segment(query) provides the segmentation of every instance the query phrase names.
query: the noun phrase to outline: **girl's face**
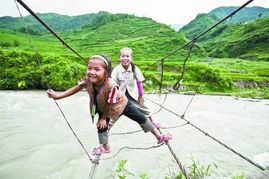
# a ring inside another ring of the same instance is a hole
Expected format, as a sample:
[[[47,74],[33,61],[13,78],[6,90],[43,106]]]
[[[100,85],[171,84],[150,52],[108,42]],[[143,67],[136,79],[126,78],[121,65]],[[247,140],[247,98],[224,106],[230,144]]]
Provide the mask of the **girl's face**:
[[[102,86],[106,78],[106,73],[105,64],[102,60],[98,59],[92,59],[90,60],[89,60],[86,74],[90,81],[91,82],[96,85],[98,86]]]
[[[129,50],[125,50],[123,51],[122,51],[119,58],[120,58],[120,62],[122,66],[126,69],[128,69],[128,68],[132,61],[132,55],[130,51]]]

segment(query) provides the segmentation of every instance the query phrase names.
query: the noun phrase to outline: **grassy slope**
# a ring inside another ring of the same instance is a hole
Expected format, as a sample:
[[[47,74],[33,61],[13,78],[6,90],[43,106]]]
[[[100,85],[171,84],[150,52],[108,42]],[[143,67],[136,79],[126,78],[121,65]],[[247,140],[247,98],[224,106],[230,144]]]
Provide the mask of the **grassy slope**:
[[[196,18],[194,19],[180,30],[182,32],[187,35],[185,36],[190,39],[192,39],[193,38],[213,25],[225,17],[238,8],[239,7],[219,7],[206,14],[198,14]],[[224,23],[229,24],[247,22],[255,21],[256,19],[261,18],[269,17],[269,8],[255,7],[245,7],[238,12],[230,18],[225,21],[224,22]]]
[[[66,32],[59,32],[58,34],[76,50],[86,58],[93,54],[100,53],[104,53],[110,55],[113,59],[117,59],[119,49],[126,46],[132,47],[137,58],[142,60],[156,59],[160,58],[180,46],[186,42],[184,35],[175,31],[166,25],[158,23],[148,18],[140,18],[128,15],[128,18],[120,18],[113,20],[113,19],[105,23],[101,26],[97,28],[91,28],[91,26],[85,26],[84,28]],[[26,33],[22,33],[17,31],[4,29],[6,30],[1,30],[0,39],[0,44],[9,49],[13,49],[32,50]],[[66,50],[62,46],[51,34],[45,33],[30,36],[32,42],[39,52],[53,53],[55,54],[62,55],[66,54]],[[196,48],[198,49],[194,52],[194,56],[205,56],[204,51],[200,48]],[[177,54],[186,54],[186,50],[183,50]],[[115,16],[110,14],[109,14],[109,16]]]
[[[0,45],[5,48],[11,50],[15,50],[34,51],[34,49],[38,50],[38,52],[43,52],[47,53],[51,52],[57,54],[62,54],[66,53],[66,51],[62,46],[62,44],[51,35],[49,34],[36,35],[32,35],[28,36],[27,34],[20,32],[4,30],[0,30]]]
[[[203,43],[204,48],[205,47],[207,51],[211,52],[211,56],[222,57],[239,57],[252,60],[264,60],[269,61],[269,55],[268,51],[269,47],[269,18],[262,18],[253,22],[244,24],[238,24],[220,27],[223,29],[222,30],[218,29],[215,30],[220,32],[216,37],[210,36],[213,37]]]

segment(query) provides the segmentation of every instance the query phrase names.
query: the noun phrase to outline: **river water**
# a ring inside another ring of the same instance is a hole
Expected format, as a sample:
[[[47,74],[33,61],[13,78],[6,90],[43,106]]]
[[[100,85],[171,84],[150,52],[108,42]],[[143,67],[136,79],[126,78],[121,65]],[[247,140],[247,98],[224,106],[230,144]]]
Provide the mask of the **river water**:
[[[34,179],[38,178],[67,179],[79,179],[88,178],[92,165],[84,151],[75,138],[53,100],[48,98],[45,91],[0,91],[0,179]],[[185,114],[185,119],[225,144],[263,167],[269,166],[269,100],[249,99],[221,96],[196,95]],[[149,178],[161,179],[172,175],[180,170],[166,145],[149,150],[129,149],[123,147],[144,148],[156,146],[156,139],[149,133],[138,132],[133,134],[119,135],[114,134],[140,130],[139,126],[128,118],[122,117],[111,130],[110,142],[112,153],[103,155],[95,173],[95,178],[117,178],[115,171],[118,167],[119,160],[127,160],[125,168],[136,175],[129,178],[139,178],[139,174],[146,173]],[[173,139],[169,143],[182,165],[188,166],[192,163],[190,158],[194,157],[202,165],[216,164],[218,168],[214,175],[224,176],[246,174],[260,171],[259,169],[213,140],[190,125],[175,128],[161,129],[163,133],[172,133]],[[90,120],[88,108],[88,96],[86,92],[82,91],[68,98],[57,101],[77,135],[87,150],[91,155],[91,150],[98,145],[96,126]],[[180,94],[168,94],[163,106],[182,116],[193,96]],[[184,124],[183,119],[163,109],[161,111],[153,115],[154,119],[161,123],[163,127],[170,127]],[[164,99],[164,95],[146,94],[147,98],[159,103]],[[148,101],[148,105],[154,113],[158,111],[160,107]]]

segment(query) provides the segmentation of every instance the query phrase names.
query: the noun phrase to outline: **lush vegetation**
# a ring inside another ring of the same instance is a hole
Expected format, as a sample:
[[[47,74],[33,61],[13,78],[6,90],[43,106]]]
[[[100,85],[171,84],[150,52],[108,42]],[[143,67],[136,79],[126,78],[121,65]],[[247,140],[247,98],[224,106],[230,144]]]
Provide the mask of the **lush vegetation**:
[[[243,24],[225,25],[221,26],[206,37],[209,39],[202,43],[204,48],[208,51],[210,56],[226,58],[226,57],[233,58],[237,57],[245,59],[256,60],[260,60],[269,61],[269,56],[268,52],[269,46],[269,18],[262,18],[252,22]]]
[[[61,90],[66,89],[76,84],[77,80],[85,75],[86,67],[86,63],[73,59],[71,62],[71,59],[64,59],[63,57],[48,55],[42,55],[34,53],[28,53],[24,51],[16,51],[0,50],[0,89],[37,89],[46,88],[50,87],[57,90]]]
[[[52,88],[58,90],[64,90],[73,86],[77,81],[85,75],[86,65],[86,61],[73,57],[65,57],[32,53],[28,53],[24,51],[10,51],[2,49],[0,52],[0,89],[29,89]],[[232,93],[236,91],[239,95],[242,92],[241,96],[249,96],[254,97],[261,96],[269,98],[268,82],[269,80],[269,62],[255,62],[238,59],[200,59],[200,60],[187,63],[187,69],[184,75],[182,87],[180,91],[196,91],[202,93]],[[136,61],[136,65],[138,65],[144,73],[146,80],[144,85],[145,91],[155,91],[159,90],[161,71],[161,64],[154,61]],[[182,73],[182,62],[168,61],[164,63],[163,92],[165,88],[171,89]],[[238,89],[235,89],[238,82]]]
[[[195,37],[199,34],[206,30],[206,29],[219,21],[237,9],[239,7],[219,7],[206,14],[204,13],[202,14],[198,14],[196,18],[186,25],[179,31],[183,32],[186,36],[186,37],[191,39]],[[268,8],[258,7],[245,7],[238,12],[230,18],[223,23],[227,24],[240,23],[250,22],[255,20],[259,18],[262,18],[269,17],[269,10]]]
[[[6,28],[0,25],[0,89],[40,89],[49,87],[58,90],[64,90],[74,85],[76,81],[85,75],[85,62],[90,55],[103,53],[110,56],[115,66],[118,62],[118,53],[121,48],[127,46],[133,48],[135,62],[142,70],[146,78],[144,86],[146,91],[154,91],[159,90],[161,79],[163,89],[170,89],[179,79],[183,71],[182,64],[188,53],[188,46],[165,58],[163,80],[161,76],[161,68],[160,59],[188,42],[183,32],[176,32],[167,25],[158,23],[149,18],[123,14],[111,14],[107,12],[100,12],[96,14],[90,14],[72,17],[53,14],[38,14],[46,20],[48,24],[52,26],[63,39],[82,55],[84,59],[77,57],[61,44],[57,39],[47,32],[30,16],[24,17],[22,22],[21,18],[1,17],[0,22],[6,22]],[[234,95],[257,97],[269,97],[268,84],[268,78],[269,74],[268,65],[269,54],[268,49],[269,33],[268,18],[260,18],[248,24],[222,24],[204,36],[200,42],[196,43],[188,60],[180,89],[175,91],[194,91],[202,93],[218,94],[223,93]],[[201,20],[212,23],[220,17],[216,10],[211,16],[203,15],[198,16],[199,22],[193,27],[197,28],[208,24]],[[24,24],[28,28],[23,28]]]
[[[183,77],[183,83],[178,91],[195,91],[199,93],[214,94],[222,94],[246,97],[260,97],[269,98],[269,90],[268,86],[269,82],[269,62],[263,61],[264,62],[238,59],[228,59],[202,58],[197,61],[188,62],[186,66],[186,70]],[[144,72],[146,79],[144,86],[145,89],[150,91],[155,90],[155,91],[159,90],[161,71],[161,64],[156,64],[152,65],[152,62],[135,62]],[[182,62],[168,61],[164,63],[163,88],[172,89],[172,87],[180,77],[182,73]]]
[[[58,32],[68,31],[81,28],[84,25],[89,23],[94,15],[95,14],[88,14],[76,16],[72,16],[62,15],[54,13],[44,13],[46,14],[37,13],[38,16],[45,22],[50,25],[50,27]],[[21,18],[14,18],[9,16],[5,16],[0,18],[0,29],[7,29],[21,32],[25,32],[25,27],[23,22],[27,23],[28,30],[35,33],[36,34],[47,32],[47,30],[42,26],[40,24],[33,16],[29,15],[25,17],[23,17],[23,21]]]

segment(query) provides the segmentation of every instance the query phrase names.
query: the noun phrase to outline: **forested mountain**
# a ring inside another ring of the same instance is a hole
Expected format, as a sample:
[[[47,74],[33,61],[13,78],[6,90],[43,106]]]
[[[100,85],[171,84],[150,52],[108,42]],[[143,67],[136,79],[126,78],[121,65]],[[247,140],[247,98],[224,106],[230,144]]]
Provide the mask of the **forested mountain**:
[[[253,21],[259,18],[269,17],[269,8],[257,7],[246,7],[242,9],[239,12],[227,21],[230,23],[247,22]],[[239,7],[220,7],[211,11],[209,14],[215,15],[217,18],[221,19],[229,14],[233,11],[237,9]]]
[[[94,15],[95,14],[87,14],[83,15],[73,16],[62,15],[54,13],[37,13],[38,16],[48,24],[49,24],[51,28],[56,30],[60,32],[65,31],[69,31],[74,29],[78,29],[85,25],[89,23]],[[25,28],[23,22],[23,21],[26,23],[28,30],[34,33],[46,32],[47,30],[31,15],[27,15],[29,16],[26,16],[21,19],[20,17],[14,18],[15,17],[6,16],[0,17],[0,29],[13,29],[13,30],[25,32]]]
[[[186,35],[187,38],[191,39],[195,37],[226,16],[239,7],[219,7],[206,14],[207,13],[198,14],[195,19],[179,30],[182,32]],[[260,18],[269,17],[269,8],[257,7],[245,7],[238,12],[233,16],[225,21],[224,23],[228,24],[235,23],[241,23],[250,22]]]
[[[137,17],[133,15],[123,14],[113,14],[106,12],[100,12],[98,13],[71,17],[55,14],[38,14],[42,19],[57,32],[60,33],[60,36],[81,54],[87,57],[92,54],[99,53],[105,53],[113,57],[117,58],[119,49],[123,47],[128,46],[134,49],[136,58],[146,60],[151,60],[158,59],[174,50],[188,41],[182,33],[175,31],[167,25],[159,23],[149,18],[143,17]],[[0,27],[0,45],[6,48],[12,49],[32,50],[28,39],[28,35],[24,27],[26,25],[31,38],[37,49],[41,52],[60,54],[66,54],[66,50],[61,45],[52,35],[43,29],[42,25],[30,16],[22,18],[1,17],[1,22],[7,24]],[[204,50],[198,47],[193,51],[193,55],[205,56]],[[180,53],[184,55],[187,51],[183,49]]]
[[[260,60],[264,60],[269,61],[269,52],[268,54],[269,46],[269,18],[260,18],[260,19],[248,23],[234,24],[226,24],[218,27],[213,31],[204,37],[207,39],[203,41],[203,45],[208,52],[210,52],[210,56],[226,58],[227,57],[231,58],[238,57],[253,60],[253,59]]]
[[[68,16],[51,13],[45,14],[38,14],[47,24],[60,33],[63,38],[82,54],[86,56],[96,53],[106,53],[116,59],[118,51],[121,47],[128,46],[135,50],[135,54],[138,59],[149,60],[157,59],[167,54],[188,41],[183,34],[188,37],[197,35],[203,30],[207,28],[237,8],[238,7],[220,7],[207,14],[200,14],[179,32],[175,32],[172,28],[164,24],[158,23],[150,18],[142,17],[138,17],[126,14],[113,14],[106,12],[100,12],[96,14],[89,14],[77,16]],[[202,42],[201,46],[205,47],[207,52],[211,54],[217,50],[218,57],[237,57],[246,58],[255,57],[256,60],[268,60],[268,53],[265,49],[268,35],[268,20],[262,17],[268,16],[269,8],[254,7],[242,9],[225,23],[221,24],[200,38],[198,42]],[[6,48],[12,48],[26,50],[32,49],[27,39],[27,34],[24,25],[26,25],[39,51],[60,54],[66,53],[59,42],[40,25],[32,16],[28,16],[21,18],[14,18],[5,16],[0,18],[0,45]],[[206,55],[202,48],[198,46],[194,50],[192,57]],[[250,43],[255,42],[255,49],[259,49],[259,53],[253,53],[257,55],[250,55],[254,48]],[[181,55],[186,54],[186,50],[180,52]],[[236,49],[228,47],[233,46],[236,44]],[[254,19],[261,19],[253,23]],[[254,29],[252,31],[245,29]]]

